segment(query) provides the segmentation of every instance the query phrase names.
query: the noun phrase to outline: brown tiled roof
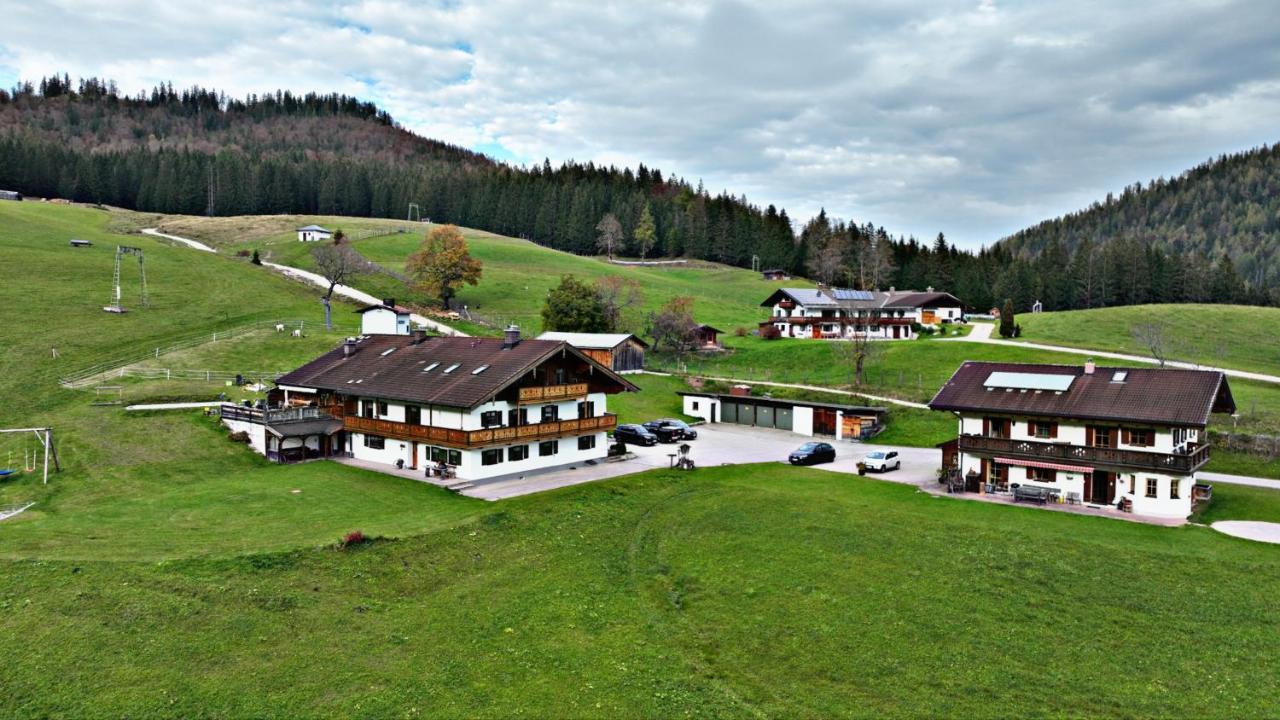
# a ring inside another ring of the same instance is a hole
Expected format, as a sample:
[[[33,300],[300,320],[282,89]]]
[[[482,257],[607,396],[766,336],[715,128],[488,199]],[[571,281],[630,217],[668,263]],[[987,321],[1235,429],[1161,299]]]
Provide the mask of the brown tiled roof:
[[[1225,376],[1219,371],[1160,368],[1129,368],[1097,367],[1092,375],[1085,375],[1085,367],[1018,363],[964,362],[928,405],[933,410],[984,412],[1094,420],[1128,421],[1160,424],[1205,427],[1211,412],[1235,412],[1235,405]],[[988,389],[985,384],[993,372],[1026,373],[1075,376],[1070,386],[1059,394],[1051,391]],[[1117,372],[1125,373],[1122,383],[1113,381]]]
[[[278,384],[329,390],[346,394],[389,399],[429,405],[468,408],[481,404],[559,352],[571,354],[594,366],[594,372],[617,384],[619,390],[636,390],[635,386],[566,343],[554,341],[524,340],[507,349],[502,338],[430,337],[416,344],[413,335],[372,335],[359,339],[350,357],[345,357],[342,345],[276,380]],[[478,374],[472,373],[482,366],[488,366]],[[456,364],[457,368],[447,373],[443,371]],[[424,370],[434,363],[440,363],[430,370]]]

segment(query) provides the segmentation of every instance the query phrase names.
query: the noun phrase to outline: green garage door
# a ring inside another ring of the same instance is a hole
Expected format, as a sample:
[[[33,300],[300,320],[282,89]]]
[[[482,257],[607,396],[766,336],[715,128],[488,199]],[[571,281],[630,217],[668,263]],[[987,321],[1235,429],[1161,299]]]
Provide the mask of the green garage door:
[[[727,423],[736,423],[740,422],[739,418],[741,409],[744,407],[737,403],[727,402],[723,402],[721,406],[722,415],[721,421]],[[751,410],[748,406],[747,411]]]
[[[789,431],[793,429],[792,408],[777,408],[774,414],[775,420],[775,428]]]
[[[764,427],[770,428],[774,427],[774,408],[767,406],[757,406],[755,409],[755,426]]]

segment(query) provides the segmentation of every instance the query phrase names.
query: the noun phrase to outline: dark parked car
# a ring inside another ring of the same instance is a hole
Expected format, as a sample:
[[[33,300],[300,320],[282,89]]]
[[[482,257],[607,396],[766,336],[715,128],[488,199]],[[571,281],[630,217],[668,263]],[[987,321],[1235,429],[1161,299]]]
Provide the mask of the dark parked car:
[[[659,440],[657,436],[642,426],[631,424],[618,425],[614,432],[614,440],[625,443],[646,446],[652,446],[657,444]]]
[[[788,460],[792,465],[811,465],[835,461],[836,455],[834,447],[824,442],[809,442],[801,446],[791,453]]]
[[[692,440],[697,438],[697,432],[681,419],[662,418],[644,423],[644,427],[656,435],[663,442],[676,442],[682,440]]]

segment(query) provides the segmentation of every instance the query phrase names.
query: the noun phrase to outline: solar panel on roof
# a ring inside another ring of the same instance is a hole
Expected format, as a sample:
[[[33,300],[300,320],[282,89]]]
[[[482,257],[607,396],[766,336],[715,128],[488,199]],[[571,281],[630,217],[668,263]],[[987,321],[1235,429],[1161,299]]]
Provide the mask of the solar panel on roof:
[[[837,288],[833,290],[836,300],[867,301],[874,299],[870,291],[851,289]]]
[[[995,371],[990,374],[983,386],[990,388],[996,388],[1026,390],[1043,390],[1059,392],[1067,390],[1075,379],[1075,375]]]

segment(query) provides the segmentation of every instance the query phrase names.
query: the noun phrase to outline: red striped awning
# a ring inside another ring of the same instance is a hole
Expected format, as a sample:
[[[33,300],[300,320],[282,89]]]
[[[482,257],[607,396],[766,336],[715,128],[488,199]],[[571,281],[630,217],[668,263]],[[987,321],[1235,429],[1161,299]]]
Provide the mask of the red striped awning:
[[[1093,467],[1068,465],[1064,464],[1037,461],[1016,459],[1001,457],[997,457],[993,459],[998,463],[1026,467],[1032,467],[1050,469],[1081,473],[1091,473],[1094,469]]]

